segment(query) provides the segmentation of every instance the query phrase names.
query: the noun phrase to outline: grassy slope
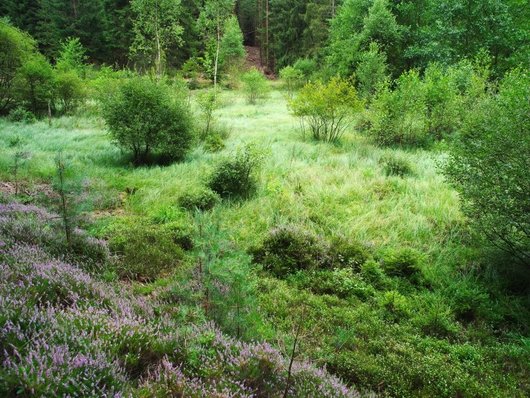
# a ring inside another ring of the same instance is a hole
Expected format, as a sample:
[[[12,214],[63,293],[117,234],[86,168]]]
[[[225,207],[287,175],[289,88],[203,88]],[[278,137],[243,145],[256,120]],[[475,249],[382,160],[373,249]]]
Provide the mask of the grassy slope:
[[[406,178],[386,177],[378,161],[383,154],[396,151],[376,148],[360,135],[348,134],[338,146],[316,143],[302,137],[297,130],[297,121],[289,115],[282,93],[275,90],[263,106],[251,106],[236,92],[224,92],[225,105],[218,113],[220,121],[232,130],[225,152],[229,152],[244,142],[254,142],[266,149],[268,155],[262,171],[260,188],[255,198],[241,204],[222,204],[215,212],[215,217],[232,241],[244,250],[259,244],[268,230],[278,224],[291,223],[300,224],[328,238],[338,235],[367,244],[377,258],[390,249],[409,245],[424,254],[423,270],[429,289],[412,287],[393,280],[385,290],[398,290],[406,297],[405,312],[398,320],[389,321],[383,305],[384,289],[370,293],[367,298],[350,297],[345,299],[314,295],[310,299],[314,308],[309,316],[304,349],[308,355],[325,363],[338,373],[354,382],[395,395],[421,394],[453,396],[457,394],[500,396],[524,394],[528,367],[521,365],[528,354],[521,346],[521,337],[510,333],[514,330],[519,332],[527,316],[520,299],[507,297],[492,299],[492,293],[475,284],[475,278],[469,270],[474,264],[474,251],[459,244],[466,234],[456,195],[436,172],[436,154],[424,151],[402,153],[414,164],[415,175]],[[51,129],[43,122],[28,126],[15,125],[0,121],[0,145],[5,148],[15,135],[23,137],[25,150],[33,154],[24,171],[33,182],[50,179],[55,153],[61,149],[71,161],[71,169],[89,183],[94,209],[122,207],[126,213],[153,216],[165,214],[191,222],[191,216],[175,208],[179,196],[203,183],[219,154],[209,154],[198,148],[184,162],[170,166],[133,169],[124,162],[119,150],[111,145],[100,121],[93,119],[62,118],[54,121]],[[294,283],[286,283],[262,277],[260,303],[279,333],[288,333],[293,325],[288,313],[300,293]],[[464,325],[453,318],[451,296],[470,287],[485,295],[492,312],[499,315],[481,318],[470,325]],[[442,339],[422,333],[422,316],[432,315],[433,307],[452,323],[450,336]],[[3,180],[10,180],[11,149],[0,154],[0,170]],[[134,195],[125,195],[124,191],[136,188]]]

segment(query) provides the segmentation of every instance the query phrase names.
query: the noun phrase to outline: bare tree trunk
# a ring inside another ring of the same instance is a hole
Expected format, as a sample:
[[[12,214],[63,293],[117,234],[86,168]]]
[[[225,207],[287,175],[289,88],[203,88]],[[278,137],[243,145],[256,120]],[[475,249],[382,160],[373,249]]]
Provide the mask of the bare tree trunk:
[[[265,52],[266,65],[268,69],[270,65],[269,52],[269,0],[265,0],[266,2],[265,26],[265,31],[266,49],[265,47],[266,53]]]

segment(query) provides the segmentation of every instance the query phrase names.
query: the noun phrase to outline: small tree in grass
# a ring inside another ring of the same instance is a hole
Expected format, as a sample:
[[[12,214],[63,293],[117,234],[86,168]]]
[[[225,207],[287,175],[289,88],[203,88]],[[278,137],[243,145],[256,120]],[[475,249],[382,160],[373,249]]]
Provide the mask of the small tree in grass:
[[[254,105],[260,100],[265,98],[268,94],[269,88],[267,80],[263,74],[256,69],[254,68],[242,75],[241,79],[243,83],[243,88],[246,95],[249,103]]]
[[[209,134],[211,130],[212,125],[214,121],[214,112],[219,108],[220,104],[217,91],[214,89],[210,90],[204,91],[197,96],[197,103],[204,119],[205,125],[201,139],[202,138],[206,138]]]
[[[288,66],[280,70],[280,77],[284,82],[285,87],[289,98],[292,99],[294,95],[295,90],[299,88],[301,84],[303,77],[303,73],[292,66]]]
[[[320,81],[308,83],[302,88],[297,97],[289,102],[289,106],[293,114],[300,118],[303,131],[308,127],[314,139],[329,142],[336,142],[342,135],[347,127],[351,123],[352,118],[356,111],[360,109],[361,103],[357,96],[356,90],[350,82],[340,78],[334,77],[327,84]]]
[[[154,82],[144,78],[133,78],[124,84],[117,93],[105,101],[103,114],[112,137],[119,146],[132,152],[134,163],[139,164],[146,162],[152,153],[156,153],[173,160],[182,158],[192,144],[193,137],[189,112],[183,103],[172,98],[166,85]]]

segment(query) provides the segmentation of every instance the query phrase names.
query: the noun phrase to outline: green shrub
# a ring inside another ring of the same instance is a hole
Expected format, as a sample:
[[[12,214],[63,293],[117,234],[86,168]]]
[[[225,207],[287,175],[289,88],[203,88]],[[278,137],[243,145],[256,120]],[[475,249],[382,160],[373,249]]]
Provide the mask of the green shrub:
[[[185,209],[189,210],[193,210],[197,209],[203,211],[211,210],[216,205],[220,202],[220,198],[218,194],[209,189],[203,189],[201,190],[188,192],[183,195],[179,199],[179,205]]]
[[[386,311],[388,315],[392,320],[396,321],[409,316],[412,310],[408,300],[405,296],[396,291],[389,291],[384,293],[380,300],[380,304]]]
[[[449,160],[444,168],[445,175],[460,194],[463,201],[463,208],[477,231],[493,245],[504,250],[526,266],[530,265],[530,219],[529,215],[530,203],[530,180],[527,175],[530,168],[530,122],[528,116],[530,112],[530,75],[527,71],[517,70],[506,75],[500,85],[498,94],[493,97],[486,97],[476,101],[473,111],[469,113],[463,125],[460,137],[453,145]]]
[[[72,71],[66,72],[58,72],[55,77],[55,97],[61,105],[62,109],[64,113],[69,113],[73,111],[81,104],[85,97],[85,90],[83,82],[76,72]]]
[[[19,122],[28,124],[32,123],[36,121],[36,117],[35,116],[32,112],[25,109],[24,107],[19,106],[15,108],[14,108],[9,112],[8,116],[8,120],[12,122]]]
[[[361,265],[360,270],[362,278],[368,282],[376,288],[381,289],[385,288],[388,284],[387,277],[384,272],[379,262],[372,260],[368,260]]]
[[[382,264],[386,274],[390,276],[408,278],[413,281],[417,279],[421,274],[421,270],[420,266],[422,259],[418,252],[410,248],[402,248],[398,249],[391,249],[386,252],[383,258]]]
[[[391,91],[389,82],[380,89],[374,99],[370,108],[370,126],[369,133],[379,145],[386,146],[391,145],[414,146],[425,146],[429,140],[428,129],[427,107],[424,88],[419,75],[415,70],[403,74],[397,79],[395,89]]]
[[[160,276],[173,272],[177,266],[183,262],[185,257],[184,246],[188,246],[190,240],[181,226],[173,223],[161,225],[154,225],[143,219],[132,218],[122,220],[117,224],[111,226],[107,233],[109,240],[109,248],[118,258],[116,267],[119,277],[124,278],[150,282]]]
[[[334,266],[340,268],[344,268],[346,267],[358,271],[362,265],[367,261],[369,254],[365,246],[358,242],[350,240],[341,237],[333,240],[330,247],[330,254]]]
[[[247,97],[247,101],[251,104],[256,104],[260,100],[265,99],[268,93],[269,89],[267,80],[263,74],[259,71],[254,68],[247,72],[242,75],[241,79],[243,83],[243,89]]]
[[[38,54],[26,61],[18,71],[17,80],[18,95],[21,101],[36,115],[47,113],[50,102],[53,98],[54,92],[54,72],[51,66],[46,59],[42,55]]]
[[[16,86],[16,77],[22,65],[26,63],[28,59],[32,58],[36,52],[36,43],[29,35],[8,23],[6,19],[0,19],[0,80],[3,84],[0,84],[0,114],[7,113],[11,107],[15,105],[17,87]]]
[[[281,278],[300,270],[313,270],[330,266],[329,249],[329,245],[319,237],[299,227],[292,225],[285,225],[272,229],[261,245],[258,249],[253,250],[254,261],[263,265],[264,268],[276,276]]]
[[[388,78],[387,72],[386,57],[385,53],[381,51],[377,42],[371,42],[368,51],[364,51],[360,56],[359,63],[355,71],[355,75],[359,90],[360,96],[365,99],[370,100],[375,95],[377,91],[384,83]]]
[[[210,189],[215,192],[223,198],[238,199],[245,199],[252,195],[257,189],[257,173],[263,157],[261,153],[253,146],[248,146],[239,150],[235,155],[226,158],[218,164],[210,177],[209,184]]]
[[[335,142],[341,137],[345,130],[352,121],[353,114],[361,108],[361,102],[358,100],[355,88],[347,81],[336,77],[325,83],[320,81],[307,83],[300,91],[296,98],[288,102],[289,106],[293,114],[299,117],[301,121],[303,130],[307,124],[314,139],[329,142]]]
[[[200,138],[204,140],[207,138],[210,133],[212,126],[214,122],[214,112],[220,107],[220,103],[219,98],[220,93],[213,89],[203,91],[197,95],[197,103],[205,124],[204,128],[201,132]]]
[[[311,79],[313,75],[317,72],[317,64],[315,60],[304,58],[300,58],[293,64],[293,68],[300,74],[302,78],[304,83],[308,83]]]
[[[386,154],[380,158],[379,162],[383,167],[384,172],[388,176],[394,176],[403,177],[408,176],[414,174],[411,163],[405,158],[401,156],[394,154]]]
[[[181,159],[192,145],[193,139],[191,120],[188,109],[183,103],[172,98],[166,85],[162,83],[157,83],[144,78],[133,78],[123,84],[117,92],[104,102],[103,114],[112,137],[119,146],[133,153],[133,159],[136,164],[145,163],[153,152],[172,160]]]
[[[280,70],[280,78],[283,80],[285,88],[287,91],[289,98],[292,98],[294,94],[294,91],[300,87],[302,83],[303,74],[292,66],[288,66]]]
[[[416,316],[414,321],[416,325],[420,327],[423,333],[442,338],[449,337],[457,333],[458,328],[454,321],[452,310],[445,297],[435,294],[429,294],[421,297],[422,309]]]

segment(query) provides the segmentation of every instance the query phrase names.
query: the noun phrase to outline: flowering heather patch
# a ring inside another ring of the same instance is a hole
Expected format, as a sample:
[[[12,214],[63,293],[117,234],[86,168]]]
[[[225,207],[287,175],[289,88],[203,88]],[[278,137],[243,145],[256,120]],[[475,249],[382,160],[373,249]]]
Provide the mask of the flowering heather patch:
[[[2,205],[0,209],[0,333],[0,396],[71,397],[153,397],[279,397],[283,396],[287,380],[287,360],[268,343],[245,343],[223,335],[213,323],[198,325],[182,325],[164,315],[156,315],[157,302],[136,297],[124,286],[103,283],[77,266],[55,256],[37,243],[18,240],[17,227],[24,215],[32,215],[36,227],[45,230],[49,219],[47,213],[32,207]],[[306,363],[294,363],[288,397],[355,397],[360,396],[325,371]]]

